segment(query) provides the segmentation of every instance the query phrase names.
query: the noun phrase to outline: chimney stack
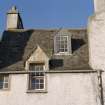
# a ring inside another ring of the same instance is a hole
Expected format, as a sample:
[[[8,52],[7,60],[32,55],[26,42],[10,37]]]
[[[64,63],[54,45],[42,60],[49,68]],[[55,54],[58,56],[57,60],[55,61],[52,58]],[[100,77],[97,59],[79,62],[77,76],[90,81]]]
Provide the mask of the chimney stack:
[[[20,14],[16,7],[17,6],[12,6],[12,8],[8,11],[7,16],[7,30],[12,29],[23,29],[23,25],[22,20],[20,16]]]

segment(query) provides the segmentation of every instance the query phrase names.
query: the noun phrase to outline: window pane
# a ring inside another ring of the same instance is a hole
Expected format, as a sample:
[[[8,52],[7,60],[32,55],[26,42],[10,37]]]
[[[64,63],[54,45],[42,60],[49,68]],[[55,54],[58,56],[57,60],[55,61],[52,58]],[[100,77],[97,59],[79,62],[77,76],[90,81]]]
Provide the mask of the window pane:
[[[31,89],[35,89],[35,84],[31,84]]]
[[[36,64],[35,69],[35,71],[39,71],[39,68]]]
[[[35,78],[31,80],[32,88],[33,89],[34,88],[38,88],[36,89],[40,88],[40,84],[44,84],[44,78]],[[39,84],[39,88],[38,86]]]
[[[30,73],[30,78],[29,76],[30,81],[29,79],[30,83],[30,89],[32,89],[36,90],[34,89],[39,90],[44,88],[44,75],[45,77],[44,72],[40,72],[43,71],[43,65],[42,64],[38,64],[40,65],[33,63],[35,64],[29,66],[33,66],[29,68],[34,68],[35,72],[34,73]]]
[[[67,37],[63,37],[63,41],[67,42]]]
[[[66,41],[61,40],[60,43],[62,43],[62,44]]]
[[[44,74],[45,73],[41,72],[40,71],[39,76],[44,76]]]
[[[29,67],[30,70],[34,71],[35,70],[35,66],[32,62]]]
[[[44,84],[40,84],[40,89],[43,89],[44,88]]]
[[[60,37],[56,37],[56,41],[60,41]]]
[[[35,79],[35,84],[39,84],[40,82],[40,80],[39,79]]]
[[[44,83],[44,79],[40,79],[40,83]]]
[[[31,81],[33,83],[35,83],[35,78],[32,78]]]
[[[43,89],[44,87],[44,76],[39,77],[41,76],[37,76],[33,75],[35,76],[31,75],[30,74],[31,82],[30,80],[31,85],[30,83],[30,89]]]
[[[4,89],[9,87],[8,86],[9,75],[0,75],[0,89]]]
[[[38,71],[42,71],[43,69],[43,65],[38,65],[34,63],[31,63],[29,67],[30,70]]]
[[[2,75],[0,75],[0,81],[4,81],[4,76]]]
[[[56,37],[57,38],[56,42],[57,40],[56,44],[57,43],[56,45],[58,49],[56,50],[59,52],[67,52],[68,50],[67,44],[68,42],[68,36],[64,35],[61,35]]]
[[[64,52],[64,49],[60,49],[60,52]]]
[[[4,83],[4,88],[8,88],[8,83]]]
[[[67,50],[66,46],[64,50],[67,51]]]
[[[43,70],[43,66],[40,66],[40,70],[42,71]]]
[[[40,89],[40,88],[39,84],[35,84],[35,89]]]
[[[40,76],[40,73],[38,72],[37,71],[35,76]]]
[[[0,80],[0,89],[4,88],[3,87],[3,82],[4,81]]]
[[[64,44],[61,44],[60,49],[64,49]]]

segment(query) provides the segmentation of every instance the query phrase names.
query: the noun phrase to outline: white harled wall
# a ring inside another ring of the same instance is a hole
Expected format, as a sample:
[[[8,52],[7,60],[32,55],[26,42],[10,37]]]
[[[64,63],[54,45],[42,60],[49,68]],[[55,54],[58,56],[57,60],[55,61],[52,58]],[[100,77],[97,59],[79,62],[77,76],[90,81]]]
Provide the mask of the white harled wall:
[[[105,10],[105,6],[104,8],[105,4],[105,0],[93,0],[94,2],[94,11],[97,12],[102,12],[100,11]]]
[[[89,18],[88,27],[88,31],[89,47],[89,63],[93,69],[99,70],[103,70],[102,75],[102,87],[103,91],[102,89],[103,99],[105,103],[105,0],[94,0],[95,2],[95,11],[94,15]],[[104,102],[103,104],[105,104]]]
[[[78,73],[80,74],[70,73],[50,73],[52,74],[47,74],[47,93],[27,93],[27,82],[28,84],[27,78],[27,74],[15,74],[11,75],[11,85],[10,90],[4,91],[0,91],[0,105],[98,105],[96,104],[98,100],[97,93],[97,78],[96,74],[86,74]]]
[[[96,69],[105,70],[105,17],[104,19],[105,15],[105,12],[102,13],[98,14],[97,14],[91,17],[89,22],[88,29],[89,45],[89,62],[92,67],[92,68]]]
[[[94,12],[93,16],[90,17],[88,23],[88,31],[89,47],[89,62],[92,68],[95,69],[105,70],[105,0],[94,0],[95,14]]]

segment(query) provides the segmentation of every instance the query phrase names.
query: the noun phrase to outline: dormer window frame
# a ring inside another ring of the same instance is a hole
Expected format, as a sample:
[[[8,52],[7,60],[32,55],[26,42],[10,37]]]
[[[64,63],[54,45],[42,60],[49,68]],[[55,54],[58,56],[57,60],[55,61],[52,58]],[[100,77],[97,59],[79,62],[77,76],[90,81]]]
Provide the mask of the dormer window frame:
[[[58,34],[54,36],[54,51],[55,55],[71,55],[72,54],[71,45],[71,37],[70,33],[66,34],[68,33],[64,34],[66,33],[58,33]],[[64,43],[63,45],[61,44]],[[64,38],[65,38],[65,39],[64,40]],[[65,44],[65,42],[66,42],[66,43]],[[62,48],[62,46],[63,46],[63,47]],[[64,48],[64,49],[63,50],[63,48]],[[61,50],[62,50],[62,51],[61,52]]]

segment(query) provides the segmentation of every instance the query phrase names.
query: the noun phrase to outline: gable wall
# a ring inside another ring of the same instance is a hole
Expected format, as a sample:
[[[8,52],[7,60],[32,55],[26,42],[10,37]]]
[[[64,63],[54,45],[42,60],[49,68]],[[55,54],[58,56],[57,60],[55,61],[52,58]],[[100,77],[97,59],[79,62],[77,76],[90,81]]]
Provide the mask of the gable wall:
[[[91,17],[89,23],[88,27],[89,41],[89,62],[92,68],[95,69],[105,70],[105,26],[104,22],[105,24],[105,18],[104,20],[105,14],[105,12],[104,12],[100,14],[98,14],[95,16]]]
[[[91,17],[90,18],[88,25],[89,42],[89,62],[92,68],[98,70],[103,70],[102,75],[102,88],[103,88],[102,92],[104,99],[104,103],[105,101],[105,90],[104,92],[105,88],[105,13],[104,11],[99,13],[98,13]]]
[[[105,0],[94,0],[94,6],[95,12],[99,12],[105,9],[104,5],[105,7]]]

